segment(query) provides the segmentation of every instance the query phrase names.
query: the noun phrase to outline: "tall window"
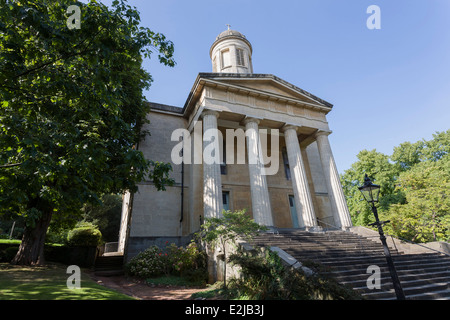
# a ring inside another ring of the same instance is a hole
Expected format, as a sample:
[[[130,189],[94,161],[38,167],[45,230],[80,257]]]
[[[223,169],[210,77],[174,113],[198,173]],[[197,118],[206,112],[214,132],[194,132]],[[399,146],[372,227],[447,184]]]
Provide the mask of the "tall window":
[[[222,147],[221,152],[222,150],[221,155],[222,157],[220,165],[220,170],[222,175],[226,175],[227,173],[226,156],[226,143],[224,139],[223,141]]]
[[[240,49],[236,49],[236,57],[237,65],[240,66],[245,66],[244,50]]]
[[[286,178],[287,180],[291,180],[291,175],[290,170],[287,153],[286,147],[283,147],[282,149],[282,153],[283,161],[285,172]]]
[[[225,68],[231,66],[230,56],[230,52],[229,50],[225,50],[221,52],[222,68]]]
[[[294,197],[293,195],[289,195],[289,204],[291,216],[292,222],[292,226],[295,228],[299,228],[299,223],[296,209]]]
[[[223,206],[223,210],[227,211],[230,210],[230,195],[229,191],[225,191],[223,192],[222,193],[222,198]]]

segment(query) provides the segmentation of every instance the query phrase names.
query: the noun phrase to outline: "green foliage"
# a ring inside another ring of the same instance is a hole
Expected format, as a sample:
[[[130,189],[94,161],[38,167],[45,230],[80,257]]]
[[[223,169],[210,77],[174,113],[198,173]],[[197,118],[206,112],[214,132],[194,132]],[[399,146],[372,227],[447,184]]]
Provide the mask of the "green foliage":
[[[65,217],[65,219],[59,219],[59,216],[55,216],[50,225],[46,237],[46,243],[58,243],[63,244],[67,242],[67,235],[69,231],[75,227],[79,227],[85,225],[92,225],[100,230],[104,242],[116,242],[120,226],[121,211],[122,205],[122,200],[119,195],[111,194],[104,194],[100,199],[102,204],[91,205],[93,204],[85,204],[81,210],[81,216]]]
[[[178,247],[173,243],[169,245],[163,250],[156,246],[152,246],[141,252],[130,260],[125,267],[127,274],[145,279],[171,275],[184,277],[195,282],[204,282],[206,274],[206,262],[204,252],[200,251],[195,243],[191,242],[187,247]]]
[[[126,266],[126,270],[128,274],[144,279],[159,276],[163,274],[165,270],[166,264],[164,260],[163,252],[156,246],[152,246],[141,252],[130,260]]]
[[[66,244],[67,242],[68,233],[69,233],[71,229],[67,228],[56,229],[51,225],[48,230],[46,235],[45,242],[48,244],[52,243],[59,244]]]
[[[160,191],[173,182],[169,177],[171,165],[145,159],[135,145],[149,134],[143,128],[149,108],[142,91],[150,86],[152,79],[150,74],[142,68],[142,57],[149,57],[156,52],[161,63],[173,67],[173,44],[161,34],[139,26],[139,12],[124,1],[114,1],[111,8],[95,0],[86,3],[69,0],[54,1],[42,0],[0,0],[0,202],[0,214],[18,214],[25,219],[26,227],[34,230],[37,225],[41,225],[42,232],[46,232],[47,225],[38,222],[47,221],[49,215],[56,220],[64,221],[78,215],[84,203],[99,203],[100,195],[106,193],[120,193],[126,190],[136,191],[138,182],[144,179],[151,180]],[[68,5],[76,4],[81,10],[81,29],[69,29],[66,25]],[[23,232],[28,235],[34,232]]]
[[[201,239],[212,246],[221,245],[224,250],[225,243],[231,243],[240,238],[249,240],[260,231],[265,231],[267,228],[258,224],[247,214],[245,209],[232,212],[232,211],[222,211],[222,217],[218,218],[207,218],[201,227],[201,231],[196,235],[201,238]]]
[[[83,221],[91,222],[96,225],[101,232],[105,242],[116,242],[118,239],[118,235],[120,227],[120,223],[122,206],[122,196],[115,194],[104,194],[101,198],[101,204],[99,205],[87,204],[83,207],[82,212]]]
[[[80,226],[69,231],[67,237],[67,241],[68,245],[73,246],[98,246],[101,242],[102,236],[100,231],[96,228],[92,226]]]
[[[353,224],[366,226],[375,220],[369,207],[357,188],[363,184],[363,178],[365,173],[377,184],[381,185],[379,209],[380,219],[391,220],[392,223],[385,226],[385,230],[392,235],[418,242],[439,241],[448,241],[450,237],[449,187],[450,175],[449,165],[450,149],[450,131],[435,133],[430,141],[419,141],[415,143],[405,142],[394,148],[393,153],[390,157],[374,150],[370,151],[364,150],[358,154],[358,161],[354,163],[350,169],[345,171],[341,177],[341,181],[352,218]]]
[[[11,234],[11,231],[13,228],[12,239],[21,239],[23,232],[25,224],[24,218],[17,215],[1,215],[0,213],[0,238],[9,239],[9,238]]]
[[[397,188],[405,194],[407,203],[400,205],[393,204],[385,214],[386,219],[390,219],[392,223],[386,226],[386,231],[394,235],[417,242],[442,241],[450,241],[450,155],[446,155],[436,162],[432,161],[425,161],[417,164],[409,170],[401,173],[398,180]]]
[[[307,276],[301,271],[285,267],[282,262],[277,253],[272,251],[265,247],[261,252],[246,252],[240,251],[230,256],[229,261],[232,263],[240,266],[242,270],[241,277],[230,281],[229,289],[232,295],[252,300],[342,300],[361,299],[361,297],[351,289],[339,285],[335,280],[324,277],[318,274],[311,276]]]
[[[372,213],[368,205],[363,199],[358,187],[362,185],[364,181],[364,174],[366,174],[377,184],[381,186],[380,193],[380,211],[389,207],[390,203],[398,203],[404,201],[401,193],[394,193],[395,187],[396,169],[394,165],[389,162],[389,157],[374,150],[370,151],[364,150],[357,155],[358,161],[354,163],[350,169],[345,171],[341,178],[341,182],[354,225],[366,225],[374,221]]]
[[[191,242],[188,246],[184,247],[178,247],[173,243],[166,248],[168,259],[168,263],[170,266],[170,272],[173,273],[185,274],[190,270],[195,269],[204,268],[204,252],[200,251],[195,243]]]
[[[9,247],[0,252],[0,262],[10,262],[14,257],[17,252],[18,248],[19,247]]]
[[[224,287],[226,287],[226,267],[227,257],[226,248],[227,244],[235,244],[237,239],[242,239],[249,240],[260,231],[266,231],[267,227],[258,224],[247,214],[245,209],[232,212],[223,210],[222,217],[216,218],[207,218],[201,228],[200,232],[195,235],[214,249],[219,245],[223,253],[225,264]]]

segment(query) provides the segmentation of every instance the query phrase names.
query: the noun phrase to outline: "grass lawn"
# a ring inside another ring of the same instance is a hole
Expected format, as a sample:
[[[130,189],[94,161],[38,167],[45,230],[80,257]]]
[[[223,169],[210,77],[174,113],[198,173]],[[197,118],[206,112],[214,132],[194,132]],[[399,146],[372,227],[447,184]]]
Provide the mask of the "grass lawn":
[[[0,243],[11,244],[16,244],[20,245],[21,241],[22,240],[13,239],[9,240],[11,239],[0,239]]]
[[[67,279],[71,274],[66,273],[67,266],[60,264],[50,264],[44,267],[33,267],[15,266],[8,263],[0,263],[0,300],[134,300],[133,298],[102,286],[93,281],[86,273],[81,272],[81,289],[68,289],[66,283]]]

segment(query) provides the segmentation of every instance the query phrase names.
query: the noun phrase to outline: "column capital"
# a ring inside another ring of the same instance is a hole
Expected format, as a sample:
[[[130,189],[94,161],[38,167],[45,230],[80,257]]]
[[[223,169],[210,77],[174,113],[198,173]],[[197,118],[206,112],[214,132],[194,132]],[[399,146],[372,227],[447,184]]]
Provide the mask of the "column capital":
[[[315,134],[314,132],[314,137],[317,138],[319,136],[327,136],[331,134],[333,132],[330,130],[318,130]]]
[[[259,125],[259,124],[261,120],[261,119],[256,118],[252,117],[246,117],[243,121],[242,119],[242,124],[247,125],[247,123],[254,122]]]
[[[213,115],[217,118],[219,118],[220,113],[218,111],[207,109],[206,109],[201,113],[200,117],[203,118],[208,115]]]
[[[295,130],[297,134],[297,130],[299,129],[299,126],[289,124],[285,124],[281,129],[281,133],[282,131],[283,133],[291,129]]]

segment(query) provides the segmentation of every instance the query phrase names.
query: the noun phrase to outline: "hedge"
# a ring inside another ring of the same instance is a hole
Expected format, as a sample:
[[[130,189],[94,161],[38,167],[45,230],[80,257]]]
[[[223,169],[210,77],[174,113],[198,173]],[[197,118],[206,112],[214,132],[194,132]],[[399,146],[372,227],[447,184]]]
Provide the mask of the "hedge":
[[[44,256],[47,261],[62,263],[68,265],[77,265],[80,267],[90,267],[94,266],[97,253],[97,246],[55,246],[46,244],[44,248]],[[0,262],[10,262],[14,257],[18,250],[19,246],[16,244],[0,243]]]

